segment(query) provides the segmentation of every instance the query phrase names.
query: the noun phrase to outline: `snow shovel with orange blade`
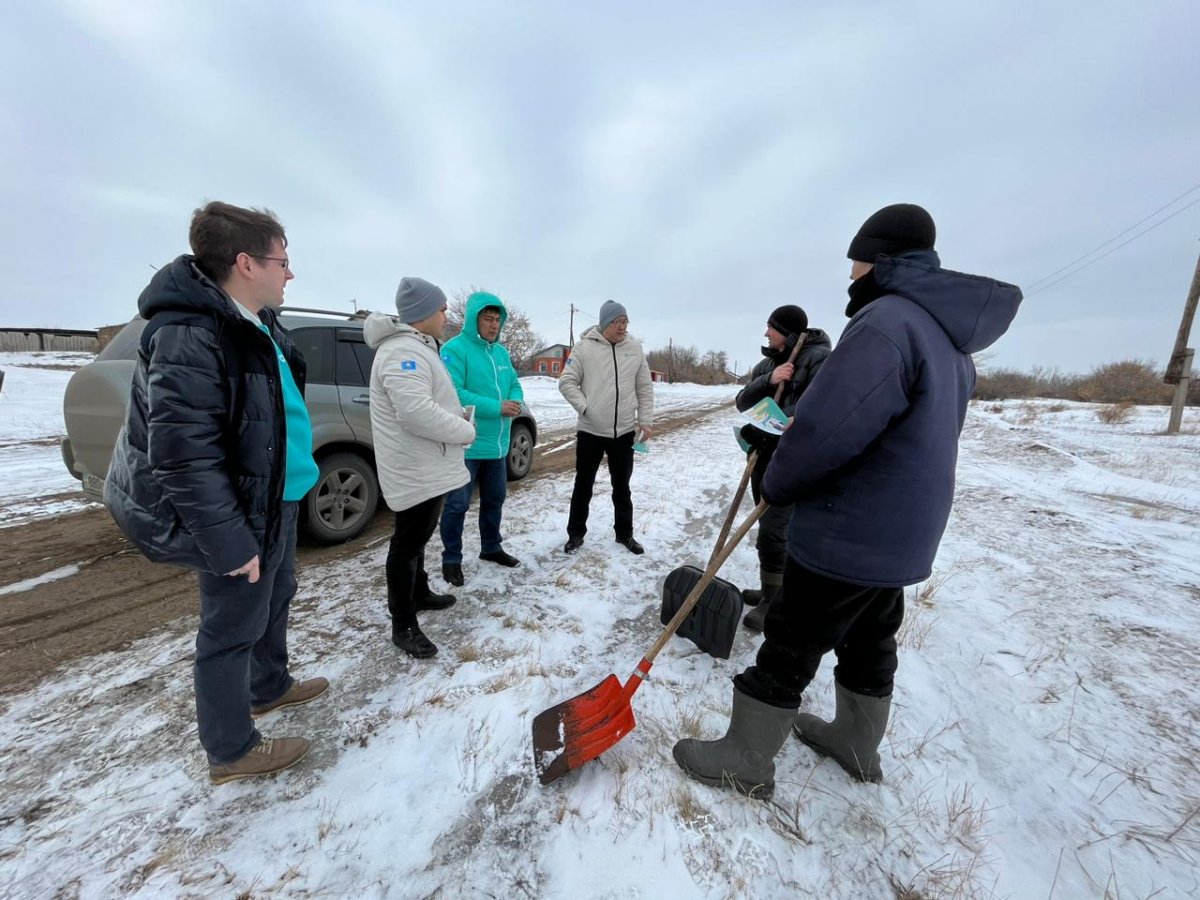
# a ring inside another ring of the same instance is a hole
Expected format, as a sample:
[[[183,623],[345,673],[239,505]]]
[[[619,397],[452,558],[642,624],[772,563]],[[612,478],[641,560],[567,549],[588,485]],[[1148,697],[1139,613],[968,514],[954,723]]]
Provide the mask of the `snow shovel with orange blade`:
[[[541,784],[548,784],[591,761],[616,744],[636,726],[631,703],[634,692],[648,676],[654,660],[692,610],[723,563],[766,509],[766,503],[760,503],[740,526],[729,541],[710,562],[704,573],[666,627],[623,686],[614,674],[610,674],[592,689],[539,713],[533,720],[532,729],[534,762]]]

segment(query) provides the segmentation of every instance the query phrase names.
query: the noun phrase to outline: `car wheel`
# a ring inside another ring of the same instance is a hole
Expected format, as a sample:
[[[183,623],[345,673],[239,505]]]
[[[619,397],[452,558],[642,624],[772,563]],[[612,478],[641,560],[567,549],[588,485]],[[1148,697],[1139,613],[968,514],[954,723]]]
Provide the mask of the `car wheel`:
[[[510,448],[507,458],[507,474],[508,480],[519,480],[525,477],[531,468],[534,445],[531,432],[528,426],[518,423],[514,423],[511,428]]]
[[[379,489],[376,475],[369,461],[355,453],[336,453],[319,460],[319,477],[317,483],[304,498],[305,530],[314,541],[324,544],[331,544],[347,541],[359,535],[374,516],[379,498]]]

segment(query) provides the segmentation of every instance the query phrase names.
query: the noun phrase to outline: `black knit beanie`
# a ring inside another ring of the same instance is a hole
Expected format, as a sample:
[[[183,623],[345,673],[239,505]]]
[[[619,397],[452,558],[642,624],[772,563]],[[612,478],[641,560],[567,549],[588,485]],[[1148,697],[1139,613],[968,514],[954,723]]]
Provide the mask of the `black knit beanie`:
[[[936,229],[933,219],[925,209],[913,204],[893,204],[878,210],[865,221],[849,245],[847,257],[853,261],[873,263],[878,255],[890,256],[911,250],[924,250],[933,249],[936,237]]]
[[[784,305],[774,310],[768,318],[767,324],[786,337],[799,335],[808,329],[808,319],[806,313],[801,307],[794,305]]]

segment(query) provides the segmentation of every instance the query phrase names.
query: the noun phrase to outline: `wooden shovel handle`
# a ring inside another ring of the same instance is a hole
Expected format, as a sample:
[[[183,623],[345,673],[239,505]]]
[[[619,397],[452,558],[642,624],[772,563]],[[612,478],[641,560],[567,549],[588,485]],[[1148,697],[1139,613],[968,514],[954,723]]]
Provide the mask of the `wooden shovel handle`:
[[[738,488],[725,519],[709,560],[710,564],[715,559],[722,549],[733,522],[744,498],[745,492],[757,459],[757,450],[752,450],[748,456],[746,466]],[[799,337],[787,361],[788,363],[793,364],[806,340],[807,332],[803,332]],[[777,387],[774,398],[777,403],[781,397],[786,383],[782,380]]]
[[[700,579],[690,592],[678,610],[644,658],[644,663],[652,663],[658,654],[674,634],[695,606],[704,591],[714,579],[718,570],[766,509],[767,505],[764,501],[759,504],[733,534],[727,545],[720,549],[709,563]]]

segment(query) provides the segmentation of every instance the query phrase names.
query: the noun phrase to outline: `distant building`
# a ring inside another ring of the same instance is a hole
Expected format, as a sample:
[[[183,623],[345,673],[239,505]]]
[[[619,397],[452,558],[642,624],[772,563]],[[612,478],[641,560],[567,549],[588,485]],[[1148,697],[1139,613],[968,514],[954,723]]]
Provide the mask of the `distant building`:
[[[650,372],[651,378],[653,382],[660,382],[667,383],[669,379],[666,372],[651,369]]]
[[[14,352],[67,351],[97,352],[99,348],[96,330],[59,329],[51,328],[0,328],[0,351]]]
[[[530,374],[545,375],[556,378],[560,376],[565,367],[571,351],[569,346],[562,344],[553,344],[538,350],[531,357],[526,366],[525,371]]]

